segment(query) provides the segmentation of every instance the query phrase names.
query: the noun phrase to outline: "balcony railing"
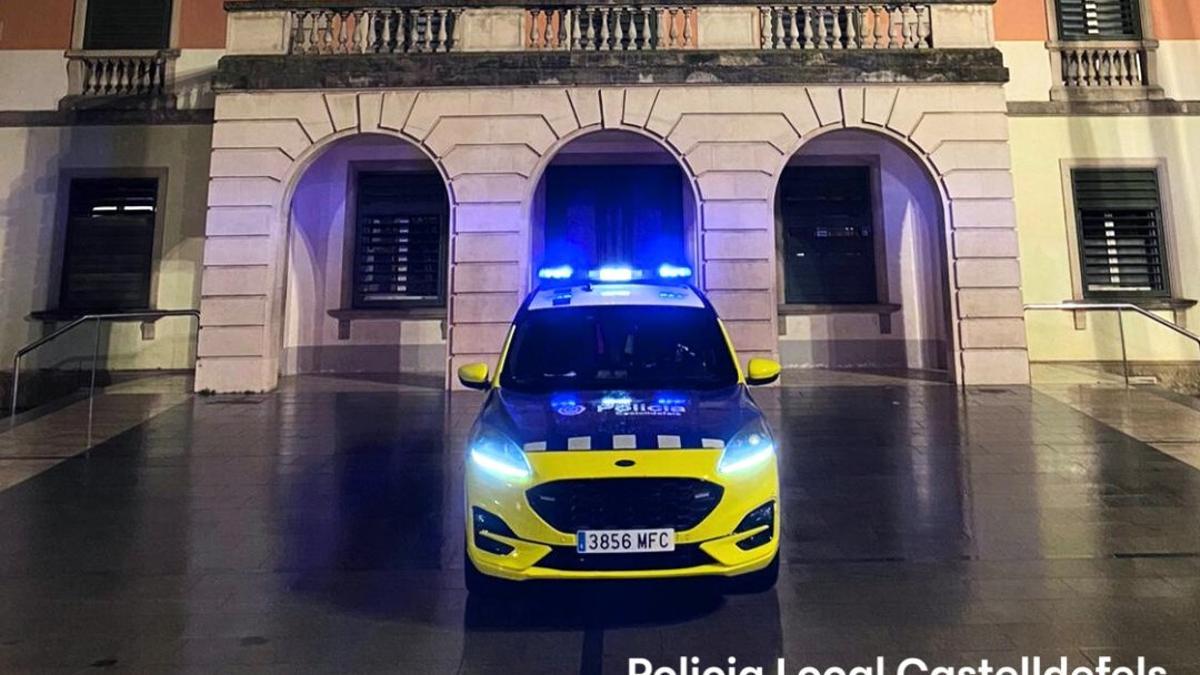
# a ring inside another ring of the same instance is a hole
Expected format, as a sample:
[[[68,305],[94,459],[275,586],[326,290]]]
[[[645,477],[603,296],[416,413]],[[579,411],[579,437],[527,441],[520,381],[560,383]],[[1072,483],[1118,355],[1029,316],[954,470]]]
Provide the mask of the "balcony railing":
[[[1090,88],[1099,87],[1140,87],[1145,85],[1144,51],[1139,43],[1094,43],[1081,43],[1065,44],[1060,48],[1062,61],[1061,74],[1065,86]]]
[[[1161,93],[1154,80],[1154,42],[1138,40],[1091,40],[1054,43],[1050,45],[1052,67],[1058,78],[1053,96],[1060,99],[1111,99],[1152,98]]]
[[[694,0],[688,5],[587,0],[565,3],[528,3],[521,0],[441,0],[440,4],[423,5],[417,0],[239,0],[225,3],[229,14],[228,54],[235,55],[351,55],[459,52],[533,52],[556,51],[637,52],[692,49],[705,50],[862,50],[979,49],[991,47],[991,0],[926,0],[922,2],[815,2],[808,0],[787,4],[753,4],[732,0]]]
[[[523,18],[529,30],[525,48],[531,50],[552,50],[631,51],[696,48],[696,9],[692,7],[651,5],[613,5],[609,6],[593,6],[529,8]]]
[[[388,54],[450,51],[454,46],[455,24],[459,9],[424,7],[409,8],[317,9],[299,9],[291,11],[290,22],[292,28],[288,52],[294,54]]]
[[[812,5],[769,6],[761,8],[761,45],[763,49],[919,49],[932,47],[932,31],[930,6],[914,4],[818,4]]]
[[[88,50],[67,53],[71,83],[70,92],[72,96],[88,98],[105,97],[130,97],[159,98],[166,96],[173,79],[174,65],[178,52],[171,50],[135,50],[101,51]]]

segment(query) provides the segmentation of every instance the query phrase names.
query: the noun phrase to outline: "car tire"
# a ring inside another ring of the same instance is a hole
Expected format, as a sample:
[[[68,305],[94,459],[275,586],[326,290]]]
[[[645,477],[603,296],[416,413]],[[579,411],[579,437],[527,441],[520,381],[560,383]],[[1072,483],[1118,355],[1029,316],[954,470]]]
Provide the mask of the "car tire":
[[[729,578],[727,586],[729,592],[737,594],[750,594],[761,593],[771,590],[777,583],[780,565],[779,553],[777,552],[768,565],[761,569],[747,574]]]

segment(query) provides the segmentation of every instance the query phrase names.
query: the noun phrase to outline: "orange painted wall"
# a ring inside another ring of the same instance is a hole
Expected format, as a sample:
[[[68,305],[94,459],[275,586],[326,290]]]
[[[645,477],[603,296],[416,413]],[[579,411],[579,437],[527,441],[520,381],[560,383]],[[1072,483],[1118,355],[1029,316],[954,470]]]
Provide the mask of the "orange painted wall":
[[[1048,32],[1045,0],[998,0],[994,7],[995,34],[997,40],[1031,40],[1044,41],[1048,39]],[[1186,3],[1192,0],[1173,0]]]
[[[1200,39],[1200,3],[1196,0],[1143,0],[1148,2],[1153,16],[1153,20],[1155,37],[1159,39]]]
[[[179,47],[186,49],[219,49],[225,47],[226,14],[223,8],[224,0],[183,0],[182,4],[179,28]]]
[[[74,8],[74,0],[0,0],[0,49],[68,49],[70,45]]]

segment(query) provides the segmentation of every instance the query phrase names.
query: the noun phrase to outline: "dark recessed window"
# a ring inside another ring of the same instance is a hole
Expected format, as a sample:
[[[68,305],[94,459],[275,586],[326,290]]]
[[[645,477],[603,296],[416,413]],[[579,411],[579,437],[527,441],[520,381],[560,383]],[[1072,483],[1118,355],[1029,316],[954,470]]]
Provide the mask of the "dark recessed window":
[[[1074,169],[1072,175],[1084,296],[1089,297],[1144,295],[1165,296],[1169,294],[1158,180],[1155,170],[1097,169]]]
[[[624,264],[645,269],[655,268],[662,263],[687,264],[684,212],[684,182],[681,168],[673,163],[668,165],[603,164],[599,165],[551,165],[546,172],[545,222],[542,259],[545,264],[570,264],[581,270],[611,264]]]
[[[785,302],[789,304],[872,304],[878,302],[878,287],[875,256],[876,250],[869,166],[790,166],[785,169],[780,184],[781,226]]]
[[[1141,35],[1138,0],[1058,0],[1058,16],[1060,39],[1067,40],[1110,39],[1138,39]]]
[[[353,280],[353,306],[360,309],[444,306],[446,295],[446,270],[448,206],[444,184],[437,172],[358,172],[357,177],[357,199]]]
[[[153,178],[121,179],[75,179],[71,181],[59,305],[61,309],[92,312],[120,311],[149,308],[150,288],[157,207],[158,180]]]
[[[91,50],[164,49],[170,47],[171,0],[87,0],[87,13],[83,48]]]

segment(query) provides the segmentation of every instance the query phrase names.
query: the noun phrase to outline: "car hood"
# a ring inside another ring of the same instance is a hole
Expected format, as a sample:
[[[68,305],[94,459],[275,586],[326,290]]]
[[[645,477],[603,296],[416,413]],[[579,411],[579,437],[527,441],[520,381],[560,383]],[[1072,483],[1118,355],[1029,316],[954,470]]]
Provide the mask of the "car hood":
[[[737,385],[716,390],[692,392],[664,391],[599,391],[528,394],[499,389],[492,391],[481,415],[481,422],[502,431],[527,450],[596,450],[629,448],[650,449],[720,447],[745,424],[762,416],[743,386]]]

